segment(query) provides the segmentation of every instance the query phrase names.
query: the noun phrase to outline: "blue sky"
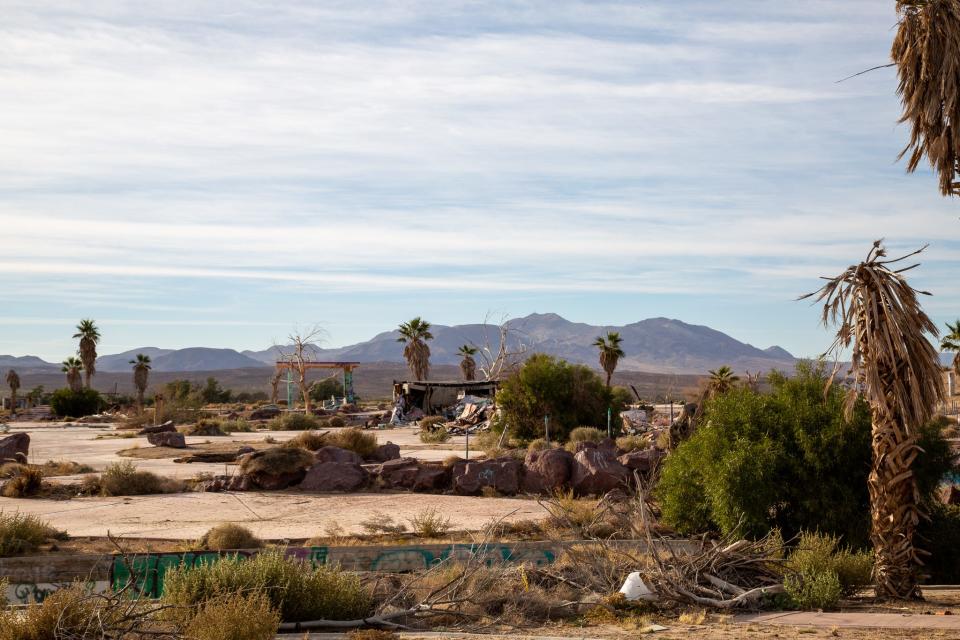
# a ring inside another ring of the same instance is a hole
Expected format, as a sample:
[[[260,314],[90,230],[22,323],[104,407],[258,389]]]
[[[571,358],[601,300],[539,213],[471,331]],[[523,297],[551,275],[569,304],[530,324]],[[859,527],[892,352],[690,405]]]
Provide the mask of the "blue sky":
[[[331,346],[360,341],[417,314],[441,324],[480,322],[488,315],[554,311],[574,321],[618,325],[658,315],[711,326],[759,346],[779,344],[799,355],[817,354],[831,342],[812,307],[793,300],[865,254],[872,240],[884,236],[893,252],[931,243],[913,282],[935,293],[925,306],[939,324],[960,314],[958,202],[941,198],[929,171],[908,176],[896,158],[909,132],[898,120],[895,71],[887,68],[838,84],[836,80],[887,61],[895,24],[894,3],[873,0],[570,2],[292,2],[208,1],[141,3],[5,1],[0,33],[0,353],[60,359],[73,353],[72,327],[80,317],[94,317],[103,330],[102,354],[140,346],[265,348],[297,325],[323,323]]]

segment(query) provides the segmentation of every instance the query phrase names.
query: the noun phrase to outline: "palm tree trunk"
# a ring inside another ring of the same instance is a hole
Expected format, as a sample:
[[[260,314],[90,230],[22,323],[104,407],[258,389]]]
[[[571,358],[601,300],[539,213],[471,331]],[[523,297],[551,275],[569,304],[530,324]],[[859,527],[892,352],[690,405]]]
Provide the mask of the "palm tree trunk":
[[[138,415],[143,415],[144,393],[144,389],[139,388],[137,389],[138,411]]]
[[[606,385],[607,389],[610,389],[611,385],[612,372],[608,371],[606,373]]]
[[[15,416],[17,412],[17,391],[15,388],[11,388],[11,395],[10,393],[11,401],[11,416]]]
[[[875,552],[874,575],[877,596],[882,598],[915,599],[921,597],[918,582],[919,559],[914,544],[914,535],[919,519],[919,492],[911,466],[919,451],[915,436],[907,435],[902,425],[894,418],[874,414],[872,430],[873,452],[872,470],[867,480],[872,508],[871,539]]]

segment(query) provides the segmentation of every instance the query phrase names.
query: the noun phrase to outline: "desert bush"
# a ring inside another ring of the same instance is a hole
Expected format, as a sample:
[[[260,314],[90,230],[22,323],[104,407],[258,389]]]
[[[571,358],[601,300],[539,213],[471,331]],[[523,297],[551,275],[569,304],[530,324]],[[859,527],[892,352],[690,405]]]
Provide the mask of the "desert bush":
[[[57,390],[51,395],[50,402],[51,411],[57,416],[63,418],[69,416],[77,418],[98,413],[104,408],[105,404],[98,391],[88,388],[84,388],[74,392],[68,388],[62,388]]]
[[[271,640],[275,637],[280,621],[280,615],[272,605],[268,596],[261,592],[231,594],[216,598],[203,604],[185,627],[185,636],[193,640]]]
[[[825,365],[799,364],[794,377],[770,374],[771,393],[759,394],[740,387],[708,401],[700,427],[666,459],[657,492],[665,522],[684,534],[714,530],[760,538],[772,528],[779,528],[789,540],[804,530],[818,530],[840,538],[855,549],[867,546],[870,516],[867,480],[871,462],[871,424],[869,408],[863,401],[857,402],[849,420],[844,417],[845,390],[834,384],[828,388]],[[922,497],[932,495],[942,477],[952,468],[948,445],[929,424],[921,429],[919,445],[922,450],[913,467]]]
[[[927,509],[928,519],[922,519],[918,529],[917,546],[931,554],[929,558],[924,559],[925,569],[929,574],[927,582],[933,584],[960,584],[960,505],[944,505],[934,501]]]
[[[66,539],[66,534],[53,528],[36,516],[16,512],[9,514],[0,511],[0,557],[22,554],[34,551],[41,545],[51,539],[60,540]]]
[[[543,438],[537,438],[530,441],[527,446],[527,452],[541,451],[549,449],[554,448],[554,443],[549,443]]]
[[[299,434],[293,438],[283,443],[282,447],[293,448],[299,448],[311,451],[316,451],[323,447],[328,445],[328,434],[312,431],[306,431]]]
[[[345,395],[342,382],[334,378],[328,378],[323,380],[313,383],[310,392],[311,399],[316,402],[324,402],[333,397],[341,398]]]
[[[316,430],[321,427],[318,420],[315,416],[298,413],[287,413],[270,420],[267,424],[267,428],[271,430],[284,431],[301,431]]]
[[[414,517],[409,519],[412,532],[422,538],[440,538],[445,536],[451,529],[450,518],[443,516],[439,511],[434,508],[427,508],[417,513]]]
[[[24,469],[28,468],[29,465],[17,462],[10,462],[8,463],[0,464],[0,478],[12,478],[18,476]]]
[[[226,436],[227,434],[222,428],[222,422],[216,419],[204,418],[182,430],[183,434],[194,436]]]
[[[91,598],[86,586],[78,582],[66,588],[56,590],[45,598],[41,604],[29,605],[24,612],[0,610],[0,640],[59,640],[95,638],[101,638],[100,628],[117,623],[122,615],[120,611],[113,611],[102,599]]]
[[[443,443],[449,441],[451,437],[449,433],[443,427],[433,430],[421,430],[419,433],[419,440],[423,443],[433,444],[438,443]]]
[[[593,442],[600,443],[606,436],[605,432],[593,427],[578,427],[572,430],[571,430],[568,438],[569,442],[575,443],[580,442]]]
[[[220,426],[223,431],[227,433],[251,432],[256,431],[255,425],[244,419],[237,419],[233,420],[224,420],[220,421]]]
[[[616,438],[616,444],[617,448],[627,452],[648,449],[652,443],[648,437],[639,435],[627,435]]]
[[[362,458],[369,458],[378,448],[377,440],[374,434],[366,433],[362,429],[354,427],[336,431],[329,434],[329,445],[335,446],[355,452]]]
[[[176,493],[184,490],[183,482],[170,478],[164,478],[148,471],[139,471],[131,461],[123,461],[109,464],[97,480],[96,485],[103,496],[125,496]]]
[[[24,498],[38,493],[42,487],[43,472],[39,467],[22,465],[19,473],[4,483],[0,492],[4,497],[11,498]]]
[[[315,458],[309,451],[296,447],[274,447],[269,449],[258,451],[252,454],[244,456],[238,468],[240,474],[277,474],[296,473],[306,469],[313,465]]]
[[[617,414],[622,407],[595,371],[584,365],[574,365],[545,354],[535,354],[528,358],[519,371],[505,380],[497,394],[497,403],[503,414],[505,424],[509,425],[510,435],[525,441],[544,436],[544,416],[550,414],[550,440],[565,441],[569,432],[578,425],[605,425],[608,405]]]
[[[263,546],[263,542],[246,527],[233,523],[222,523],[210,529],[201,539],[201,543],[204,548],[212,550],[242,550],[259,548]]]
[[[51,477],[84,474],[94,472],[94,468],[88,465],[70,461],[58,460],[60,461],[48,460],[41,468],[44,477]]]
[[[841,597],[853,595],[871,583],[872,555],[864,552],[855,553],[840,545],[838,538],[824,534],[805,532],[792,552],[788,555],[785,565],[786,575],[784,583],[787,593],[799,608],[832,608]]]
[[[266,594],[272,607],[279,612],[282,620],[292,622],[320,619],[342,620],[359,618],[370,614],[372,603],[370,593],[364,588],[356,574],[343,571],[336,567],[321,566],[316,568],[296,559],[285,557],[283,550],[267,550],[249,558],[225,557],[216,562],[193,567],[181,566],[167,570],[164,579],[164,603],[176,606],[172,615],[182,615],[183,607],[195,607],[232,594],[259,592]]]
[[[337,416],[333,416],[328,420],[329,428],[340,429],[346,427],[346,422],[343,417]]]
[[[441,416],[426,416],[419,421],[419,425],[421,430],[431,430],[445,423],[445,419]]]
[[[390,516],[381,512],[374,512],[370,517],[359,522],[360,526],[369,534],[398,534],[406,532],[406,527],[403,523],[397,522]]]

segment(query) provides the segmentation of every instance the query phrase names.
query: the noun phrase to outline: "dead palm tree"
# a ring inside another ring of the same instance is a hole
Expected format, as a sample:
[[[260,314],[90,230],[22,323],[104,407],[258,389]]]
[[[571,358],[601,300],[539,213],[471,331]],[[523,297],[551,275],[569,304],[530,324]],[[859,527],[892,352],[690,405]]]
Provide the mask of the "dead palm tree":
[[[478,348],[468,345],[463,345],[458,349],[458,353],[461,357],[460,368],[464,380],[469,381],[475,380],[476,368],[476,362],[473,356],[478,353]]]
[[[708,381],[707,390],[710,397],[725,393],[734,388],[740,379],[729,366],[724,365],[715,370],[709,370],[710,377]]]
[[[863,262],[851,266],[816,292],[806,295],[824,303],[822,321],[838,323],[836,337],[829,351],[838,356],[852,345],[850,374],[853,380],[846,407],[849,413],[861,393],[872,409],[872,466],[868,481],[871,504],[871,536],[875,557],[873,573],[878,597],[913,598],[921,596],[918,584],[920,560],[914,544],[915,529],[921,517],[917,484],[911,466],[920,451],[917,445],[918,430],[931,416],[935,407],[943,398],[944,392],[938,353],[924,333],[937,336],[937,328],[919,305],[917,292],[908,284],[902,273],[918,265],[895,269],[890,266],[922,251],[918,251],[896,259],[887,259],[881,241],[876,241]]]
[[[92,376],[96,373],[95,364],[97,357],[97,353],[96,348],[101,336],[97,327],[92,319],[82,319],[76,328],[77,332],[72,337],[80,340],[78,353],[82,362],[85,376],[85,384],[88,389],[91,385]]]
[[[142,413],[144,395],[148,385],[149,373],[151,369],[151,360],[149,356],[142,354],[136,354],[135,359],[128,362],[133,366],[133,382],[137,392],[138,413]]]
[[[6,378],[6,382],[10,389],[11,407],[11,415],[16,415],[17,409],[17,393],[21,385],[20,376],[12,369],[8,371]]]
[[[623,340],[618,332],[609,332],[606,337],[602,336],[596,338],[592,345],[598,347],[599,351],[599,362],[606,375],[606,385],[608,389],[611,385],[611,379],[619,361],[625,354],[621,346]]]
[[[432,324],[417,317],[408,322],[402,323],[399,327],[400,337],[396,340],[405,344],[403,354],[413,375],[416,380],[427,380],[429,375],[429,366],[430,350],[426,342],[434,338],[430,330]]]
[[[960,318],[954,324],[946,323],[948,333],[943,337],[940,347],[942,351],[954,352],[954,357],[952,363],[953,371],[960,377]]]
[[[72,391],[76,392],[82,389],[82,382],[81,373],[83,369],[83,362],[77,357],[71,356],[62,362],[62,372],[66,374],[66,379],[68,386]]]
[[[941,194],[946,195],[960,195],[960,0],[897,0],[899,27],[891,51],[891,57],[897,68],[899,79],[898,91],[903,105],[902,121],[911,125],[911,139],[899,157],[910,154],[907,167],[909,172],[915,171],[924,155],[939,176]]]

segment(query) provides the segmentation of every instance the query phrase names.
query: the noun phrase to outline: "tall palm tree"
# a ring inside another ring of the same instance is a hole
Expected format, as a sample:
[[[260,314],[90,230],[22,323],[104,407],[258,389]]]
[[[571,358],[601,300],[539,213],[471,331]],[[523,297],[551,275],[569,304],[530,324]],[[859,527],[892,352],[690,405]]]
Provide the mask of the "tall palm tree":
[[[611,385],[611,379],[619,361],[625,354],[620,345],[622,344],[622,338],[618,332],[609,332],[606,337],[602,336],[596,338],[592,345],[598,347],[599,351],[599,362],[606,374],[606,385],[608,389]]]
[[[952,362],[952,366],[957,376],[960,376],[960,318],[954,324],[946,323],[948,333],[943,337],[940,347],[942,351],[954,352],[954,357]]]
[[[83,363],[83,367],[85,376],[85,384],[88,389],[91,385],[92,376],[96,373],[95,364],[97,357],[96,347],[101,337],[99,330],[92,319],[82,319],[76,328],[77,332],[72,337],[80,340],[78,353]]]
[[[413,375],[416,380],[428,380],[430,351],[426,342],[434,338],[430,330],[431,324],[417,316],[410,321],[401,324],[398,329],[401,335],[396,341],[405,343],[403,354]]]
[[[17,393],[21,385],[20,377],[15,370],[12,369],[7,372],[6,381],[10,389],[11,407],[11,415],[16,415],[17,409]]]
[[[960,94],[956,80],[960,75],[960,3],[956,0],[897,0],[899,27],[891,51],[891,57],[897,68],[899,79],[898,91],[903,105],[902,121],[911,125],[911,140],[899,156],[910,154],[907,170],[913,172],[925,155],[939,177],[941,195],[960,195]]]
[[[468,345],[463,345],[458,350],[458,354],[461,356],[460,369],[465,381],[471,381],[475,380],[476,368],[476,362],[473,356],[478,353],[478,348]]]
[[[70,389],[75,392],[82,389],[82,382],[81,373],[83,369],[83,362],[77,357],[71,356],[62,362],[62,370],[66,375],[66,380]]]
[[[850,373],[854,381],[847,401],[847,411],[851,410],[858,395],[862,394],[871,407],[873,457],[868,483],[871,506],[871,539],[874,549],[873,575],[878,597],[909,598],[919,597],[918,577],[920,562],[914,543],[915,529],[921,517],[917,484],[910,466],[920,451],[917,444],[918,430],[931,416],[944,391],[938,352],[924,334],[938,336],[936,326],[920,307],[917,292],[908,283],[902,273],[918,265],[898,269],[891,266],[923,250],[895,259],[885,259],[887,254],[881,243],[876,241],[863,262],[849,267],[817,291],[806,295],[824,303],[822,321],[838,323],[838,330],[830,351],[838,356],[852,346]]]
[[[729,366],[723,365],[717,369],[709,371],[710,376],[708,382],[708,387],[709,395],[713,396],[724,393],[732,389],[740,379]]]
[[[148,385],[149,373],[151,369],[151,360],[149,356],[142,354],[136,354],[135,359],[128,362],[133,366],[133,382],[137,392],[138,412],[142,414],[144,395]]]

